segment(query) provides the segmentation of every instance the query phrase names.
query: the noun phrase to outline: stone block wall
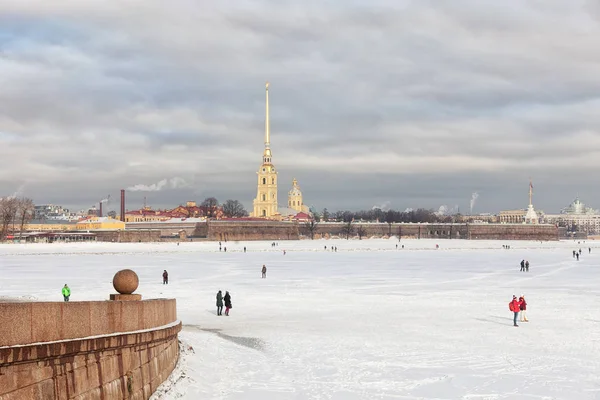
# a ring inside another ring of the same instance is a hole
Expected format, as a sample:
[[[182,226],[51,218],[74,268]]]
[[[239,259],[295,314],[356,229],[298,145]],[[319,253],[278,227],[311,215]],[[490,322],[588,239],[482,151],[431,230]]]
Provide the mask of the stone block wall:
[[[263,221],[246,221],[242,222],[224,221],[210,221],[208,224],[208,239],[215,241],[230,241],[253,240],[295,240],[299,239],[299,233],[298,224],[291,222]]]
[[[177,363],[179,352],[177,335],[182,325],[177,321],[175,300],[161,300],[51,303],[0,303],[0,400],[41,399],[47,400],[72,399],[82,400],[103,399],[147,399],[170,374]]]
[[[397,224],[377,223],[353,223],[354,232],[350,237],[358,237],[357,229],[361,226],[364,232],[363,238],[393,236],[404,238],[425,239],[464,239],[497,240],[558,240],[559,236],[558,229],[555,225],[496,224],[468,224],[464,223],[450,224]],[[338,236],[343,237],[342,230],[345,223],[322,223],[317,226],[315,238]],[[301,224],[300,231],[307,236]]]
[[[149,229],[145,230],[105,231],[95,231],[97,241],[108,242],[135,243],[133,242],[159,242],[161,239],[161,229]]]

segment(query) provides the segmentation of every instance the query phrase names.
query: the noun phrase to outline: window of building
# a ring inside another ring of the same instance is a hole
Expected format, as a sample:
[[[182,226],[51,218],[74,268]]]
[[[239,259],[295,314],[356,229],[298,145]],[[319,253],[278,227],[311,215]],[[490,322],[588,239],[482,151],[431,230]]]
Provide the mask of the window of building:
[[[265,201],[266,199],[266,195],[264,194],[262,194],[262,201]]]
[[[266,178],[263,178],[262,181],[263,185],[266,184]]]
[[[272,178],[272,184],[275,184],[275,178]]]
[[[262,210],[262,216],[266,216],[266,210]]]

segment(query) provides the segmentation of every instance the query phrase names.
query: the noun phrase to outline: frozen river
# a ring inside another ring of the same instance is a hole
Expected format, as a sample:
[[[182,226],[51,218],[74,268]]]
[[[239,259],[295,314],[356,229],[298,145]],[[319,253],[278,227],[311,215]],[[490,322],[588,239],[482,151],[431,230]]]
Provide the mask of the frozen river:
[[[134,269],[141,279],[138,291],[146,298],[177,297],[179,317],[185,325],[180,337],[184,345],[179,367],[155,397],[165,399],[494,399],[600,399],[600,244],[565,242],[524,242],[401,240],[405,248],[396,249],[397,239],[358,241],[339,240],[283,242],[274,248],[267,242],[224,243],[228,252],[219,252],[218,243],[111,244],[107,243],[13,245],[0,245],[0,298],[15,300],[61,300],[60,288],[67,282],[72,289],[72,301],[107,299],[112,290],[112,275],[122,268]],[[527,296],[529,322],[515,328],[507,305],[513,294]],[[229,291],[234,302],[230,317],[216,316],[215,295],[218,290]],[[519,272],[520,259],[530,260],[530,273]],[[169,271],[170,285],[161,285],[163,268]],[[583,249],[580,262],[572,258],[572,249]],[[268,266],[267,279],[261,279],[261,265]],[[511,250],[502,249],[502,244],[511,244]]]

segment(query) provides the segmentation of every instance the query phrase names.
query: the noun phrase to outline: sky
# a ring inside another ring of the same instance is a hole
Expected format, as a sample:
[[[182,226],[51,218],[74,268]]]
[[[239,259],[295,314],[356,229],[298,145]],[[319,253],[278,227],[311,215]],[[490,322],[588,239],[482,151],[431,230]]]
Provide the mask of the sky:
[[[126,1],[74,0],[0,0],[0,196],[17,192],[39,203],[62,204],[75,209],[88,207],[111,195],[110,208],[118,210],[119,189],[128,188],[127,209],[140,208],[144,201],[154,207],[173,207],[188,200],[200,201],[209,196],[239,200],[249,209],[256,194],[257,172],[263,157],[265,81],[270,81],[271,145],[274,163],[279,172],[279,201],[285,203],[292,179],[297,177],[307,205],[320,209],[368,209],[379,204],[396,209],[448,206],[468,210],[472,193],[479,193],[472,212],[490,212],[527,207],[530,177],[534,186],[534,206],[547,212],[556,212],[578,196],[591,207],[600,208],[600,186],[596,185],[600,161],[600,2],[583,0],[509,0],[501,2],[488,0],[348,0],[264,1],[130,0]]]

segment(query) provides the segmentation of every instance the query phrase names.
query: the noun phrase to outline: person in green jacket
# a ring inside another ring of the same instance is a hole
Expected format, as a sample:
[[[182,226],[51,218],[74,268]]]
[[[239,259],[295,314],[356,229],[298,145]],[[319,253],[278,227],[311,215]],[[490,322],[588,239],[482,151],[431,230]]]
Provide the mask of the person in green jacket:
[[[68,302],[70,297],[71,291],[67,284],[66,283],[62,289],[62,292],[64,299],[65,302]]]

